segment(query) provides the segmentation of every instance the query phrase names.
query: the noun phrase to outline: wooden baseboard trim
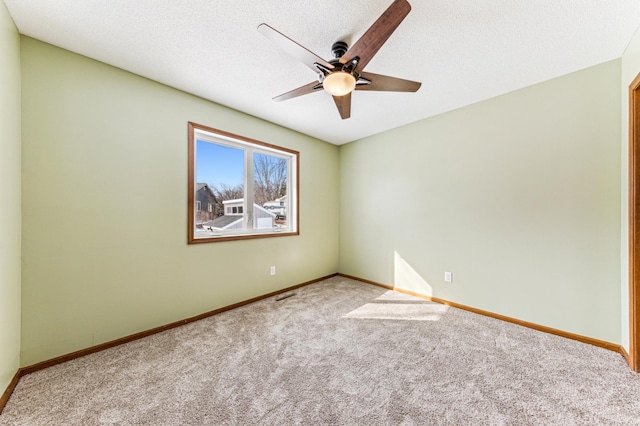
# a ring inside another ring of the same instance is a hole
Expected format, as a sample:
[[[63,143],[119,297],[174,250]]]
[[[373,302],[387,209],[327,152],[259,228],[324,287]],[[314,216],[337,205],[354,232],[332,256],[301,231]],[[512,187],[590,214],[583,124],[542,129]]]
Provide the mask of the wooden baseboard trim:
[[[539,331],[555,335],[599,347],[619,353],[623,356],[628,359],[625,349],[620,345],[576,334],[533,323],[506,316],[475,308],[442,299],[387,285],[345,274],[340,273],[337,275],[348,278],[405,294],[464,310],[485,316],[519,325]]]
[[[4,392],[0,398],[0,414],[1,414],[15,388],[17,385],[22,374],[20,368],[15,374]]]
[[[24,367],[19,370],[19,377],[59,364],[91,354],[111,348],[146,337],[206,318],[252,303],[283,293],[339,275],[336,273],[292,286],[220,308],[185,319],[151,329],[130,335],[83,349],[48,360]]]
[[[620,345],[619,348],[619,352],[625,359],[630,366],[631,364],[631,359],[630,355],[622,345]]]

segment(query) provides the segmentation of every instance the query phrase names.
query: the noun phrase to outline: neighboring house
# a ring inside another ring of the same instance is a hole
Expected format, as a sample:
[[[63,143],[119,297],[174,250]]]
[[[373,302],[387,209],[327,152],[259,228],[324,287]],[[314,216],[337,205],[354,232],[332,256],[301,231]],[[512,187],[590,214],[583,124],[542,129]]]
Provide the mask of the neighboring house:
[[[224,211],[223,215],[243,215],[243,211],[244,199],[235,199],[223,201]]]
[[[213,220],[203,224],[205,229],[213,231],[217,231],[238,229],[242,229],[244,217],[243,207],[244,199],[236,199],[223,201],[224,209],[225,214]],[[274,228],[276,215],[275,214],[260,206],[254,203],[253,206],[253,225],[254,229]]]
[[[217,200],[211,188],[205,183],[196,183],[195,200],[195,220],[197,224],[207,222],[215,219],[216,208]]]
[[[224,215],[215,219],[215,220],[204,223],[203,225],[206,230],[219,231],[221,230],[238,229],[242,228],[243,215]]]
[[[273,213],[254,203],[253,206],[253,225],[255,229],[269,228],[273,228],[275,225],[275,221],[276,215]]]
[[[263,206],[266,209],[274,213],[278,216],[284,216],[286,211],[286,203],[287,195],[285,195],[276,199],[276,200],[264,203]]]

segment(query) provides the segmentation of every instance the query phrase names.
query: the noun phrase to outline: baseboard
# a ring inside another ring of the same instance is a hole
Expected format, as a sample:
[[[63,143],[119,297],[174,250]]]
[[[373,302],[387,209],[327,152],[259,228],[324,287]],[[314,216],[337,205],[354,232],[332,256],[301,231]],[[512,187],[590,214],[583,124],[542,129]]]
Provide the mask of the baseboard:
[[[9,386],[0,400],[0,414],[5,405],[18,382],[21,377],[46,368],[69,361],[94,353],[108,349],[146,337],[206,318],[252,303],[283,293],[339,275],[335,273],[272,292],[217,309],[192,317],[120,338],[93,346],[34,364],[20,368]]]
[[[423,299],[435,302],[467,311],[508,322],[543,332],[574,340],[599,347],[619,353],[629,361],[629,356],[621,345],[608,342],[564,331],[541,325],[506,316],[475,308],[438,298],[383,284],[346,274],[339,273],[338,275],[347,278],[406,294]]]
[[[631,366],[631,359],[629,354],[626,350],[621,344],[619,348],[619,353],[623,356],[629,365]]]
[[[4,392],[0,398],[0,414],[1,414],[9,399],[14,390],[17,385],[22,374],[20,368],[15,374]]]

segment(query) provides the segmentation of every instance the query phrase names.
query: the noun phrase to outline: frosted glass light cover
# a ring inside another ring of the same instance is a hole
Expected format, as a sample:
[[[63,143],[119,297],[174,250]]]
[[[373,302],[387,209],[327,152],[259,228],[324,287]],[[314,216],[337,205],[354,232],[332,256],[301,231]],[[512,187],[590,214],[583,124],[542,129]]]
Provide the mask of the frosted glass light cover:
[[[356,80],[353,75],[343,71],[338,71],[330,74],[325,77],[323,83],[323,88],[333,96],[343,96],[349,93],[354,89],[356,84]]]

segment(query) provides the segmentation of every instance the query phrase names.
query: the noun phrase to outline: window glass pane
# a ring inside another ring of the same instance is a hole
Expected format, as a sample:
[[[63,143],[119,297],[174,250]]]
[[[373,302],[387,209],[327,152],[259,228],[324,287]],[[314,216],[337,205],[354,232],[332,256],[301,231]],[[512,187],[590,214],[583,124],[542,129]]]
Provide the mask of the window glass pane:
[[[299,152],[228,133],[189,122],[189,171],[188,240],[189,244],[241,239],[299,235],[298,227],[299,219],[298,196]]]
[[[205,210],[196,209],[195,226],[195,238],[207,238],[227,230],[244,229],[243,216],[238,214],[238,206],[241,211],[244,200],[245,152],[244,150],[198,139],[196,149],[196,171],[195,200],[197,205],[204,203],[211,204],[212,208]]]
[[[254,197],[253,205],[254,211],[253,218],[254,228],[259,229],[270,228],[283,230],[287,228],[287,193],[289,161],[286,159],[262,153],[254,153],[253,157]]]

